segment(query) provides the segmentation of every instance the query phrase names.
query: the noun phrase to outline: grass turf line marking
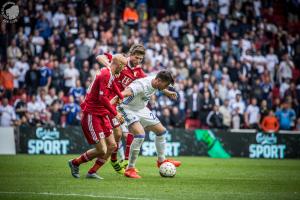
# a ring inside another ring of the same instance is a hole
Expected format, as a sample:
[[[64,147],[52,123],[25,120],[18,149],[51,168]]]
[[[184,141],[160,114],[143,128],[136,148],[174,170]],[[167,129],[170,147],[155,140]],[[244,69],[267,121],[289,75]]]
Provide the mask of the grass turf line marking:
[[[12,192],[0,191],[0,194],[19,194],[36,195],[41,195],[58,196],[76,196],[83,197],[98,198],[102,198],[119,199],[137,200],[149,200],[151,199],[145,198],[138,198],[130,197],[114,196],[96,195],[83,194],[71,193],[63,193],[39,192]]]

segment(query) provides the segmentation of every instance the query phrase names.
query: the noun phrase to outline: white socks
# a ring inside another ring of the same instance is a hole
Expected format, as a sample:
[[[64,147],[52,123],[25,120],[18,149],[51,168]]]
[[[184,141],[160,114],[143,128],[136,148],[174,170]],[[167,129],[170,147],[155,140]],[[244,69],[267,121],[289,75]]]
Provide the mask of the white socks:
[[[165,135],[167,132],[166,130],[164,133],[160,135],[156,135],[155,140],[156,150],[159,163],[160,162],[164,161],[166,159],[165,156],[165,150],[166,142]]]
[[[121,159],[122,160],[124,160],[125,159],[124,148],[122,141],[122,139],[119,143],[119,147],[118,152]]]
[[[145,137],[145,135],[135,135],[131,145],[130,147],[130,151],[129,160],[128,168],[134,168],[135,166],[136,160],[138,156],[142,145]]]

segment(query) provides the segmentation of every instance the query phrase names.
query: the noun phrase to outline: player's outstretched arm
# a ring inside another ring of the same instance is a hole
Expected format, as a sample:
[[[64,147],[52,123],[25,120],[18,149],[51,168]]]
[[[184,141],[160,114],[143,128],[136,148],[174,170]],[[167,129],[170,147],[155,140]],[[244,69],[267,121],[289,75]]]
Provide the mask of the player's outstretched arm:
[[[178,97],[176,92],[168,90],[169,89],[166,89],[162,90],[163,94],[167,96],[169,98],[173,100],[177,100],[177,96]]]
[[[97,62],[107,67],[111,66],[110,65],[110,61],[107,55],[103,54],[104,55],[98,55],[96,58]]]
[[[129,87],[125,88],[121,93],[125,99],[126,96],[127,97],[134,95],[134,94],[131,88]]]

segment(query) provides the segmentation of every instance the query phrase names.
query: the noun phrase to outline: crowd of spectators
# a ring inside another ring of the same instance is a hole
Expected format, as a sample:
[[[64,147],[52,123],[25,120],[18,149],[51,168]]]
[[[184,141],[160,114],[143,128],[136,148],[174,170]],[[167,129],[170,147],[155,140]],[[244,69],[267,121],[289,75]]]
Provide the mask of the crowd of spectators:
[[[170,69],[176,78],[175,88],[178,93],[178,101],[172,101],[160,93],[156,94],[148,104],[167,127],[184,127],[187,120],[196,121],[196,127],[213,128],[259,128],[265,116],[277,118],[281,130],[300,130],[300,54],[299,11],[300,5],[299,1],[253,0],[182,0],[152,1],[148,0],[126,1],[64,1],[26,0],[17,2],[20,8],[20,15],[16,23],[9,24],[1,23],[0,42],[0,94],[2,101],[0,107],[0,126],[6,126],[26,124],[33,125],[78,125],[80,121],[80,104],[95,74],[102,66],[94,60],[97,55],[105,53],[126,53],[132,44],[141,43],[146,47],[146,55],[142,65],[145,72],[151,74],[163,69]]]

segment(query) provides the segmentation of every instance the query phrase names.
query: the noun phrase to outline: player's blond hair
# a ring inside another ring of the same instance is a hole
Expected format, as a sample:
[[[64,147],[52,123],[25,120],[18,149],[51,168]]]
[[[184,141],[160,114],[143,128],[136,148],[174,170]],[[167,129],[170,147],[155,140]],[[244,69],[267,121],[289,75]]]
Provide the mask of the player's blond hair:
[[[112,59],[112,63],[115,63],[119,65],[123,65],[122,66],[127,64],[127,60],[126,57],[121,54],[115,54]]]
[[[134,55],[138,54],[139,55],[143,55],[143,56],[145,55],[145,51],[146,51],[144,46],[141,44],[135,44],[131,46],[128,53],[130,55]]]

